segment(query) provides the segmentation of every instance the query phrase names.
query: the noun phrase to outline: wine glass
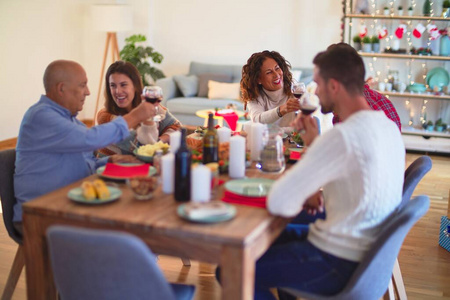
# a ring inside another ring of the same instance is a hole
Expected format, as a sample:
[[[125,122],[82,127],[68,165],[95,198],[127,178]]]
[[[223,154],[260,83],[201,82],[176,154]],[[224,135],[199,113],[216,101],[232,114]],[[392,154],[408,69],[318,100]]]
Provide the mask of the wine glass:
[[[163,96],[162,88],[158,86],[145,86],[143,89],[142,95],[145,97],[145,101],[149,102],[153,104],[158,104],[162,102]],[[153,117],[153,121],[158,122],[162,120],[164,115],[158,112],[160,111],[159,106],[155,106],[156,115]]]
[[[306,91],[306,86],[304,82],[294,82],[292,86],[292,92],[295,98],[300,99],[302,96]]]
[[[314,112],[318,107],[319,105],[319,101],[318,97],[314,94],[310,93],[306,93],[299,99],[300,109],[303,115],[308,116]]]

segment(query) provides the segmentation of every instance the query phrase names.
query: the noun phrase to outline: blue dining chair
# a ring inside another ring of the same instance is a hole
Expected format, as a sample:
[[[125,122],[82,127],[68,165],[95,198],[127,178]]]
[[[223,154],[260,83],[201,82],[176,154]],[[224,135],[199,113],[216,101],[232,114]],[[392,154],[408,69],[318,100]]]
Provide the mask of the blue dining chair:
[[[87,229],[64,226],[53,226],[48,229],[47,234],[50,256],[56,287],[62,300],[90,299],[103,300],[126,299],[191,300],[195,291],[195,286],[176,284],[169,284],[164,277],[156,262],[156,257],[142,240],[133,235],[116,231]]]
[[[374,244],[359,265],[343,290],[337,294],[328,296],[321,295],[300,291],[290,288],[281,287],[280,289],[287,293],[298,297],[315,300],[326,300],[335,299],[358,300],[362,299],[369,300],[375,300],[381,298],[385,293],[389,296],[393,296],[391,280],[392,271],[402,244],[407,234],[412,227],[427,211],[430,205],[428,196],[419,196],[412,199],[399,209],[392,214],[382,225],[382,229]]]
[[[1,299],[11,299],[25,263],[25,259],[23,247],[23,238],[20,232],[16,230],[13,224],[13,217],[14,213],[13,208],[17,201],[15,197],[13,179],[14,181],[15,161],[16,153],[15,149],[9,149],[0,151],[0,196],[3,214],[3,218],[5,226],[10,237],[19,245],[3,292]]]
[[[414,191],[416,187],[423,177],[431,170],[432,166],[432,159],[428,156],[421,156],[409,165],[405,172],[404,178],[403,193],[402,201],[400,205],[401,206],[405,205],[409,200],[411,198]]]

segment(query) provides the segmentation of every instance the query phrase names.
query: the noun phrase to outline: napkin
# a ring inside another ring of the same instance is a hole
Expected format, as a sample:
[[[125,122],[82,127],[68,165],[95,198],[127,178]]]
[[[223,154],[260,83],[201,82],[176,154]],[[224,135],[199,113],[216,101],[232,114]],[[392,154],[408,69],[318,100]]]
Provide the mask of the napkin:
[[[104,176],[116,177],[127,178],[138,176],[147,176],[149,173],[149,169],[150,165],[148,164],[132,165],[123,165],[111,163],[107,163],[104,170],[102,174]]]
[[[266,197],[252,197],[240,195],[229,191],[224,191],[224,196],[221,200],[228,203],[240,204],[244,205],[257,207],[266,208]]]
[[[238,115],[233,111],[228,113],[222,112],[221,113],[220,111],[215,113],[216,116],[220,116],[223,117],[232,131],[235,131],[236,129],[238,119]]]

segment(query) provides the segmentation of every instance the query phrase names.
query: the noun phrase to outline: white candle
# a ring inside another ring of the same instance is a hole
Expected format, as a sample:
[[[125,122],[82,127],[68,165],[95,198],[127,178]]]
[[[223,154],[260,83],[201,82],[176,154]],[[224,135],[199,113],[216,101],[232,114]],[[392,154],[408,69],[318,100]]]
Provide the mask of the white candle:
[[[219,143],[229,142],[230,141],[231,133],[231,129],[230,129],[226,127],[222,127],[217,129],[218,139]]]
[[[174,154],[170,153],[168,153],[161,158],[162,188],[163,192],[167,194],[170,194],[174,192],[174,173],[175,159]]]
[[[246,152],[245,148],[246,140],[243,136],[233,136],[230,140],[229,166],[229,176],[232,178],[241,178],[245,177],[245,158]]]
[[[211,170],[204,165],[200,164],[192,169],[191,174],[191,200],[194,202],[209,202],[211,195]]]
[[[243,131],[246,132],[247,136],[246,137],[246,145],[247,149],[251,150],[251,135],[252,121],[248,121],[243,124]]]
[[[170,134],[170,152],[172,153],[176,153],[180,145],[181,139],[181,133],[180,131],[176,131],[171,133]]]
[[[257,123],[253,123],[251,129],[251,142],[250,147],[251,157],[252,161],[259,161],[260,159],[260,153],[263,148],[263,133],[266,126],[265,124]]]

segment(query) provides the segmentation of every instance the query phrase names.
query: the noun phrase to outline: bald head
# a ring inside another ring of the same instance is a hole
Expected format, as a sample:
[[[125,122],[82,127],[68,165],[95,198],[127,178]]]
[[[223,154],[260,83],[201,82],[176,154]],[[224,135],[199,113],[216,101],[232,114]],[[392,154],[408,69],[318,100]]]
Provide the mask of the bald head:
[[[85,71],[81,65],[73,61],[65,60],[56,60],[49,64],[45,71],[43,81],[47,97],[64,107],[70,110],[70,111],[74,116],[78,111],[82,110],[85,98],[89,94],[89,90],[87,86],[87,79]]]
[[[50,93],[51,89],[56,87],[58,83],[62,82],[66,82],[71,80],[73,75],[77,69],[83,69],[81,65],[73,61],[65,60],[56,60],[49,64],[46,69],[43,78],[44,86],[46,93]]]

